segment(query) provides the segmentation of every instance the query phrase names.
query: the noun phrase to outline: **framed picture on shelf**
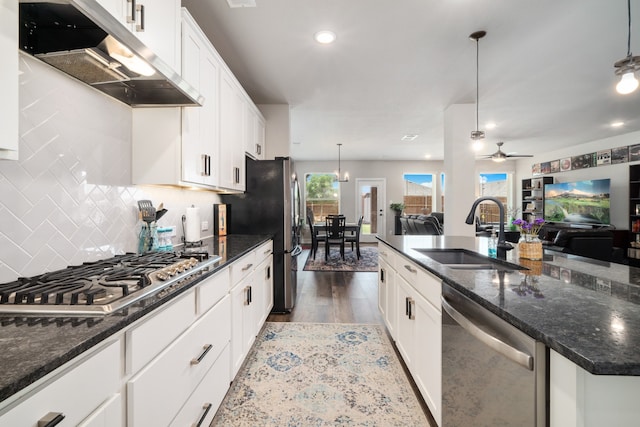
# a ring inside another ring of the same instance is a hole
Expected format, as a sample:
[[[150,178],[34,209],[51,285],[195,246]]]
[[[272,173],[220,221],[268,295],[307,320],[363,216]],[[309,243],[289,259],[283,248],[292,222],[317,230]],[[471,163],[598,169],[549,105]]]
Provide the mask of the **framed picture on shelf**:
[[[623,147],[613,148],[611,151],[611,163],[614,164],[625,163],[629,161],[629,149],[628,145]]]
[[[629,161],[631,162],[640,160],[640,144],[636,144],[628,147],[629,151]]]
[[[541,167],[540,163],[538,163],[532,165],[532,174],[533,176],[537,176],[541,175]]]
[[[597,166],[607,165],[611,164],[611,150],[603,150],[597,152]]]
[[[540,170],[542,174],[546,174],[551,173],[551,162],[544,162],[540,164]]]
[[[551,173],[555,173],[560,171],[560,160],[555,160],[550,162],[550,171]]]
[[[560,171],[570,171],[572,167],[572,164],[570,156],[569,158],[564,158],[560,160]]]

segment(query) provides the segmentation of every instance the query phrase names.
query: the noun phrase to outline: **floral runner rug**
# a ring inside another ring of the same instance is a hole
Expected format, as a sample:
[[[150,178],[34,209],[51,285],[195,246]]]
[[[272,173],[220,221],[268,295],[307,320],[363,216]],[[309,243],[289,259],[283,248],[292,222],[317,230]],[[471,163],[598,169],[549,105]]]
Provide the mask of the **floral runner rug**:
[[[380,426],[429,426],[428,421],[382,326],[376,325],[267,322],[239,372],[210,426]]]
[[[360,246],[361,257],[358,261],[355,250],[351,252],[350,247],[345,246],[345,258],[343,261],[338,247],[331,247],[328,260],[325,263],[325,256],[324,248],[322,245],[318,248],[315,261],[310,252],[304,267],[304,271],[342,271],[365,272],[377,272],[378,268],[378,253],[377,246]]]

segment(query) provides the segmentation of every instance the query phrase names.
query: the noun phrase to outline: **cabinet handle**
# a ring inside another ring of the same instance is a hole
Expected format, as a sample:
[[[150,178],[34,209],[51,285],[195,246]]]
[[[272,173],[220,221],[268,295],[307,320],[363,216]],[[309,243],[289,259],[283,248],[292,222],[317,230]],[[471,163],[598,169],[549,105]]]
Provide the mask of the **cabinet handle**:
[[[271,249],[268,249],[264,251],[263,254],[266,255],[270,254],[271,253]]]
[[[409,297],[405,297],[405,314],[408,318],[409,314]]]
[[[239,184],[240,182],[240,170],[238,167],[234,167],[234,183]]]
[[[212,403],[207,403],[203,405],[204,412],[202,416],[200,417],[196,423],[192,424],[192,427],[200,427],[206,418],[206,417],[208,413],[212,407]]]
[[[207,155],[207,162],[208,176],[211,176],[211,156]]]
[[[37,423],[37,427],[52,427],[57,425],[65,419],[65,415],[61,413],[57,412],[50,412],[40,419]]]
[[[267,280],[271,279],[271,266],[267,266],[267,271],[266,278]]]
[[[251,304],[252,302],[252,286],[249,286],[248,293],[248,303]]]
[[[408,317],[410,320],[414,320],[415,318],[414,310],[413,307],[415,303],[415,300],[412,298],[407,298],[408,302]]]
[[[385,271],[382,267],[380,270],[380,280],[383,284],[385,281]]]
[[[129,23],[134,23],[136,20],[135,12],[136,10],[136,0],[126,0],[128,1],[126,2],[131,4],[129,12],[126,19],[128,24]]]
[[[213,345],[212,344],[208,344],[203,346],[204,351],[201,353],[199,357],[195,358],[190,361],[190,365],[198,365],[204,358],[208,352],[212,349]]]
[[[139,32],[144,32],[145,30],[145,6],[142,4],[136,6],[136,11],[140,11],[140,23],[136,25],[136,31]]]
[[[417,270],[413,268],[409,265],[404,265],[404,268],[408,270],[409,272],[413,273],[417,273]]]
[[[242,267],[242,271],[245,271],[251,268],[254,265],[251,263],[249,264],[247,264],[243,269]]]
[[[201,172],[201,176],[207,176],[207,155],[202,153],[201,158],[203,162],[203,171]]]
[[[256,144],[256,153],[259,155],[261,155],[261,146],[260,144]]]
[[[245,296],[244,305],[249,305],[250,303],[250,286],[248,286],[244,288]]]

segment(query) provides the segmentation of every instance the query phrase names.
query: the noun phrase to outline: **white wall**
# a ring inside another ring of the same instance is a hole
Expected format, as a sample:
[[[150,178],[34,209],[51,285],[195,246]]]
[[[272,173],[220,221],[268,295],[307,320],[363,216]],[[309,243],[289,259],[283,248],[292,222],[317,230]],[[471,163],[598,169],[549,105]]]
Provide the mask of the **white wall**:
[[[0,161],[0,283],[14,280],[19,276],[30,276],[91,260],[137,251],[137,236],[141,224],[138,220],[137,200],[150,198],[156,206],[162,201],[169,212],[158,222],[160,226],[177,225],[178,234],[173,243],[178,243],[182,234],[181,217],[190,204],[200,207],[202,219],[213,223],[212,204],[219,202],[218,196],[212,192],[136,186],[131,185],[131,108],[112,99],[25,55],[20,55],[20,152],[18,161]],[[202,234],[211,235],[211,230]]]
[[[545,175],[554,177],[554,182],[567,182],[591,179],[598,179],[611,178],[611,222],[617,229],[628,229],[628,193],[629,165],[638,163],[638,162],[602,166]],[[517,176],[518,196],[521,196],[521,179],[531,178],[531,166],[537,163],[551,161],[568,157],[595,152],[601,150],[637,144],[640,142],[640,131],[627,134],[590,142],[576,146],[561,149],[531,158],[518,161]]]

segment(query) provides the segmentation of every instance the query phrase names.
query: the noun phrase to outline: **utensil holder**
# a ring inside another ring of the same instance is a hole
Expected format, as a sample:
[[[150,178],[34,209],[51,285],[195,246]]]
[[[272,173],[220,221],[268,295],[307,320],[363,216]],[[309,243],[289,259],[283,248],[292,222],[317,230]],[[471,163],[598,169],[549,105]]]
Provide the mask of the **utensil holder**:
[[[143,253],[158,250],[158,240],[157,225],[154,221],[153,223],[144,223],[141,228],[139,235],[139,240],[138,253],[142,254]]]

